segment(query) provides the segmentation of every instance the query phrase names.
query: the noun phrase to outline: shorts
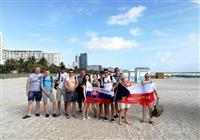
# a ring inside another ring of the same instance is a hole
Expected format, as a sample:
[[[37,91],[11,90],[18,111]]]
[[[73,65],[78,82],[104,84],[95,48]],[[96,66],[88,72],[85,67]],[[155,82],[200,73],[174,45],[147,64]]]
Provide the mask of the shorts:
[[[131,106],[131,104],[124,103],[120,103],[120,109],[129,109]]]
[[[78,93],[76,92],[66,92],[65,95],[65,101],[70,102],[76,102],[78,98]]]
[[[48,97],[46,95],[43,91],[42,93],[42,98],[43,102],[47,103],[48,99],[49,97],[49,99],[51,102],[55,102],[56,100],[53,92],[50,92],[50,96]]]
[[[37,101],[41,101],[42,95],[41,91],[29,91],[28,96],[28,101],[32,101],[36,100]]]
[[[63,89],[57,88],[56,100],[59,101],[61,101],[62,95],[63,97],[64,102],[65,101],[65,97],[64,96],[66,91],[64,90],[66,89]]]
[[[83,89],[80,85],[77,89],[78,97],[77,102],[79,103],[83,103],[85,101],[84,92],[83,94]]]

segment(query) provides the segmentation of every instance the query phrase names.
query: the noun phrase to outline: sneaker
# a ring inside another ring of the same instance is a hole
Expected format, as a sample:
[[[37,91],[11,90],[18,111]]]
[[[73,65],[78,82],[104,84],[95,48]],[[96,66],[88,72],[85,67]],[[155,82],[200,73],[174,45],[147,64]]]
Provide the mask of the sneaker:
[[[81,119],[84,121],[87,119],[85,118]]]
[[[28,115],[24,115],[26,116],[22,117],[22,119],[26,119],[32,117]]]
[[[108,118],[106,117],[104,117],[104,121],[108,121]]]
[[[89,115],[88,117],[85,118],[90,119]]]
[[[109,120],[113,123],[116,121],[113,119]]]
[[[53,113],[53,117],[58,117],[61,116],[55,113]]]
[[[120,116],[116,115],[115,114],[114,118],[118,118]]]
[[[122,122],[117,123],[120,125],[122,125]]]
[[[41,115],[38,113],[36,113],[36,117],[39,117]]]
[[[72,117],[77,118],[77,116],[76,115],[72,115]]]
[[[82,110],[79,110],[79,113],[82,113]]]
[[[49,114],[46,114],[45,117],[49,117]]]

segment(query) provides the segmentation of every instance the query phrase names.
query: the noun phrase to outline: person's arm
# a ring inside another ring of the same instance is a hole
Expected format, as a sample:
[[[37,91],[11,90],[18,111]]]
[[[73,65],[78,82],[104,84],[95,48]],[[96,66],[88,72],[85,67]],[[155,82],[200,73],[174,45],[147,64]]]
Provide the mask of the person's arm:
[[[148,84],[154,82],[151,80],[147,81],[145,80],[140,83],[144,84]]]
[[[26,84],[26,93],[28,96],[30,84],[30,79],[28,77]]]
[[[156,86],[155,87],[155,83],[153,83],[154,85],[153,84],[154,93],[157,99],[159,99]]]
[[[79,85],[79,81],[77,77],[75,77],[76,81],[76,89]]]
[[[83,87],[83,92],[84,98],[86,101],[86,86],[85,85],[81,86]]]
[[[98,80],[97,83],[98,87],[100,87],[100,82]]]
[[[45,96],[49,96],[49,93],[47,93],[43,85],[43,78],[41,78],[41,85],[40,83],[42,91],[47,95]]]

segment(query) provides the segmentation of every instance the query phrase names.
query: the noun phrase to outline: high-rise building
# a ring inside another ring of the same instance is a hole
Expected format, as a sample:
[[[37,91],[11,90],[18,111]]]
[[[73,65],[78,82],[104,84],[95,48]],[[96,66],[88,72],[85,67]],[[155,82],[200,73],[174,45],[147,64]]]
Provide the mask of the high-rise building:
[[[76,55],[75,58],[75,63],[74,64],[79,68],[80,63],[79,65],[80,62],[79,61],[80,58],[79,55]]]
[[[79,68],[82,69],[87,69],[87,63],[88,65],[87,60],[87,53],[81,53],[79,59]]]
[[[56,52],[45,52],[44,51],[43,56],[48,62],[50,66],[50,64],[54,64],[58,66],[59,66],[59,65],[62,61],[63,55],[62,57],[62,53]]]
[[[2,32],[0,32],[0,64],[3,64],[3,44],[2,41],[3,43],[2,36]]]

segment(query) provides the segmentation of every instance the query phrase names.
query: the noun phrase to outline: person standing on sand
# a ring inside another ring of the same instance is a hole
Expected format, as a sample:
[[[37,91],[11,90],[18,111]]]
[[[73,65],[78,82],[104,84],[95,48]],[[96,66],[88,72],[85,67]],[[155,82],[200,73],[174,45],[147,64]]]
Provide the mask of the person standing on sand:
[[[83,88],[82,89],[83,79],[85,75],[85,70],[84,69],[80,69],[80,75],[77,77],[79,84],[78,88],[77,86],[78,97],[77,104],[78,102],[79,109],[79,113],[82,113],[82,105],[84,101]]]
[[[79,84],[77,79],[74,74],[74,70],[73,69],[69,69],[69,76],[70,77],[66,78],[64,85],[65,85],[66,92],[65,95],[65,99],[67,102],[67,112],[66,116],[68,120],[69,118],[70,120],[71,116],[75,118],[77,118],[75,114],[76,104],[78,98],[78,94],[76,90],[76,88],[77,88]]]
[[[157,89],[155,85],[155,84],[151,78],[151,75],[148,73],[146,73],[145,76],[145,80],[141,82],[143,83],[141,84],[150,84],[150,83],[154,85],[152,87],[155,94],[154,98],[156,95],[157,101],[159,98],[157,93]],[[143,105],[142,108],[143,120],[140,122],[146,122],[146,110],[145,112],[146,107],[148,107],[149,115],[149,123],[152,124],[153,122],[151,120],[151,114],[153,103],[151,104]]]
[[[83,121],[86,119],[90,119],[90,117],[88,116],[90,105],[91,103],[88,102],[87,104],[86,99],[86,92],[87,88],[91,88],[92,86],[90,78],[90,75],[89,74],[85,74],[83,81],[83,86],[82,84],[84,96],[84,104],[83,117]]]
[[[55,82],[58,86],[57,88],[57,92],[56,97],[58,105],[58,114],[60,117],[61,109],[61,102],[62,96],[64,101],[65,116],[67,113],[67,104],[64,97],[65,93],[65,89],[64,84],[65,79],[69,76],[68,75],[65,71],[65,66],[61,66],[60,69],[60,71],[57,75]]]
[[[103,119],[105,117],[104,114],[103,103],[99,103],[99,118],[97,119]],[[104,88],[104,81],[103,83],[104,79],[104,71],[100,71],[100,78],[98,80],[100,84],[100,88]]]
[[[28,98],[28,102],[27,115],[24,116],[23,119],[26,119],[31,117],[32,112],[32,108],[34,100],[36,101],[36,117],[39,117],[40,115],[39,111],[40,107],[40,103],[42,96],[40,85],[40,82],[42,75],[40,72],[41,72],[41,68],[38,66],[36,66],[34,70],[34,73],[30,74],[27,80],[26,85],[26,94]]]
[[[122,125],[122,117],[124,114],[125,123],[127,124],[131,124],[128,120],[128,111],[131,106],[131,104],[123,103],[119,103],[120,107],[119,118],[119,125]],[[126,80],[124,76],[122,75],[120,84],[124,86],[125,87],[127,87],[131,86],[131,83],[127,81]]]
[[[105,76],[103,81],[104,83],[104,89],[110,91],[114,91],[113,86],[115,82],[116,84],[116,82],[113,76],[111,76],[111,73],[107,70],[109,69],[104,69]],[[113,123],[115,121],[114,118],[114,102],[113,104],[114,100],[114,96],[113,98],[113,102],[109,103],[110,104],[106,103],[104,104],[105,112],[104,122],[105,121],[107,121],[110,113],[109,114],[110,110],[109,112],[109,106],[111,106],[111,120],[109,120]]]
[[[48,104],[48,97],[51,102],[52,102],[53,106],[53,117],[57,117],[60,116],[56,113],[57,107],[57,105],[55,97],[53,91],[54,85],[54,81],[52,76],[50,76],[50,74],[49,70],[46,70],[44,74],[44,77],[41,78],[41,83],[42,95],[42,99],[44,103],[44,109],[46,114],[45,117],[49,117]]]
[[[98,74],[97,73],[93,73],[92,77],[93,77],[92,83],[92,87],[100,87],[100,82],[98,80]],[[100,104],[98,101],[97,103],[93,103],[92,106],[93,109],[95,113],[95,118],[101,119],[100,118],[99,114],[100,116],[99,111],[99,104]]]

